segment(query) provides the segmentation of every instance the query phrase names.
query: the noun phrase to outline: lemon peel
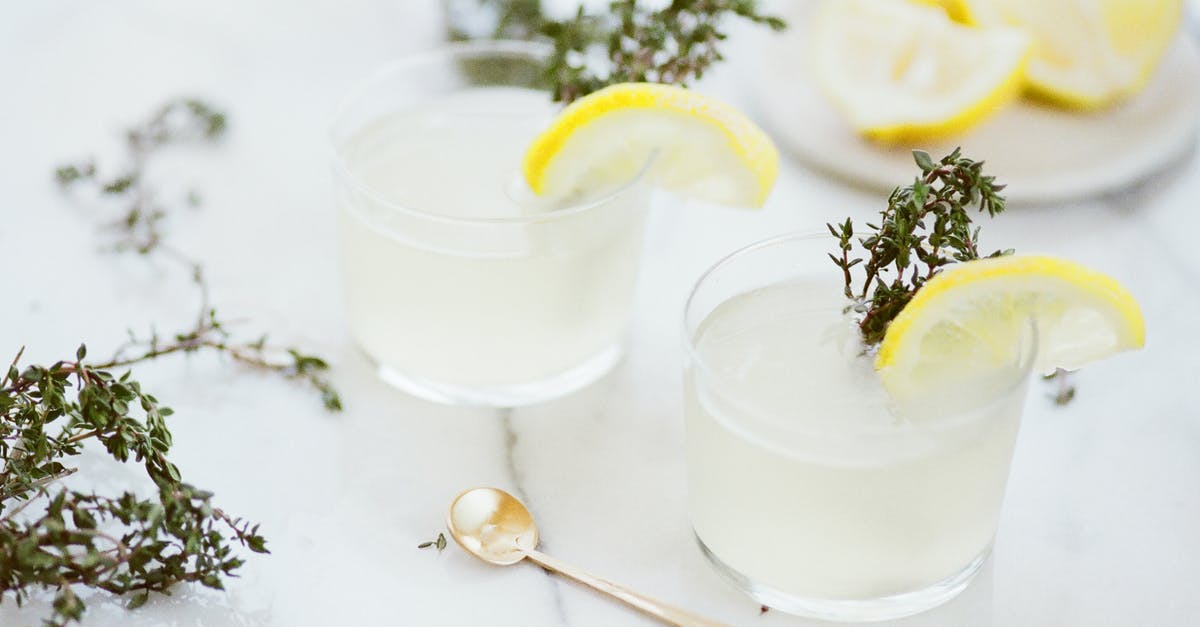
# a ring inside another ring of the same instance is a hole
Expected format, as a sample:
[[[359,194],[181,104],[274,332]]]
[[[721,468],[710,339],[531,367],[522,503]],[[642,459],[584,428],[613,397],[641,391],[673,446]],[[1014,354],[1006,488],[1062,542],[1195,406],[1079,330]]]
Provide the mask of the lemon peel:
[[[655,160],[651,176],[662,186],[682,194],[722,204],[757,207],[763,205],[780,171],[778,152],[768,135],[737,109],[699,93],[672,85],[645,83],[620,83],[603,88],[568,105],[530,145],[523,160],[523,173],[528,186],[539,196],[564,197],[581,192],[596,191],[630,180],[651,159]]]
[[[935,382],[929,373],[948,373],[995,366],[1012,358],[1013,339],[1019,336],[1021,325],[1031,318],[1037,323],[1040,347],[1034,368],[1047,373],[1058,367],[1073,369],[1122,351],[1141,348],[1145,341],[1145,323],[1135,298],[1113,278],[1074,262],[1043,255],[1014,255],[975,260],[950,266],[926,282],[890,325],[874,361],[889,389],[898,389],[925,375],[927,385]],[[974,358],[995,357],[978,363],[956,363],[967,353]]]

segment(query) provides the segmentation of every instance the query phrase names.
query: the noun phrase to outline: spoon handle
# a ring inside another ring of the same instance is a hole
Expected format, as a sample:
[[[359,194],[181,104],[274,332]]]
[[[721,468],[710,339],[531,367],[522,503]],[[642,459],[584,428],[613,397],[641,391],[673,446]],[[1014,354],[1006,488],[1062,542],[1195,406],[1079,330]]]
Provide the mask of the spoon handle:
[[[723,624],[661,602],[599,577],[592,575],[535,550],[525,550],[524,553],[527,558],[547,569],[557,572],[570,579],[609,595],[646,614],[668,624],[683,627],[728,627]]]

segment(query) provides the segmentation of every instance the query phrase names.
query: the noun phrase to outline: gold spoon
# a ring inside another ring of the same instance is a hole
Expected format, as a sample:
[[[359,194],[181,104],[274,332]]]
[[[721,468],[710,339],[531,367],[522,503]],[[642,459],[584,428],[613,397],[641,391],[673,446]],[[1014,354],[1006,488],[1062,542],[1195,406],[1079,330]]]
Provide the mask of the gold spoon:
[[[511,565],[527,558],[543,567],[611,596],[667,624],[690,627],[726,627],[721,623],[712,621],[675,607],[660,602],[623,587],[570,566],[536,550],[538,535],[535,523],[528,509],[514,496],[498,488],[480,487],[461,492],[451,503],[448,516],[448,528],[455,541],[468,552],[486,562],[498,565]]]

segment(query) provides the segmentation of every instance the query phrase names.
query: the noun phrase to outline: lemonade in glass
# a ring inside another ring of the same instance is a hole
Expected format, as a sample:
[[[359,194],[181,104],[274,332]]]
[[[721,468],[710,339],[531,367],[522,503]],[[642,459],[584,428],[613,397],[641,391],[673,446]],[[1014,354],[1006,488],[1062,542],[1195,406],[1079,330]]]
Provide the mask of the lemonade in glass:
[[[1007,365],[975,380],[940,389],[938,398],[898,404],[884,389],[861,340],[826,254],[836,242],[824,235],[792,235],[769,240],[735,253],[710,270],[699,282],[687,306],[685,394],[689,503],[694,530],[707,557],[758,601],[781,610],[834,620],[878,620],[916,613],[954,596],[968,584],[987,556],[994,536],[1036,346],[1032,329]]]
[[[855,235],[850,219],[822,235],[789,235],[762,242],[730,255],[701,277],[685,309],[685,411],[690,515],[702,550],[722,573],[763,605],[828,620],[883,620],[912,615],[948,600],[968,585],[991,552],[1031,373],[1074,368],[1144,344],[1144,322],[1136,299],[1113,278],[1068,260],[1007,250],[981,257],[965,204],[993,216],[1003,211],[1002,187],[980,171],[982,165],[955,152],[937,163],[920,151],[913,155],[922,172],[912,186],[894,191],[876,224]]]
[[[560,395],[598,378],[620,359],[635,286],[648,203],[648,187],[638,172],[583,196],[549,202],[532,194],[520,176],[523,151],[559,109],[541,86],[541,68],[548,51],[541,46],[514,42],[476,42],[401,61],[381,71],[346,98],[333,126],[337,230],[345,301],[352,337],[388,382],[419,396],[441,402],[490,405],[522,405]]]
[[[561,108],[552,103],[544,84],[548,47],[516,42],[473,42],[401,62],[382,71],[347,98],[333,126],[339,245],[351,335],[388,381],[415,394],[438,401],[494,405],[522,405],[560,395],[598,378],[618,361],[634,291],[650,188],[663,188],[684,197],[733,206],[761,206],[778,174],[778,152],[764,132],[736,109],[679,86],[648,83],[620,83],[601,88]]]

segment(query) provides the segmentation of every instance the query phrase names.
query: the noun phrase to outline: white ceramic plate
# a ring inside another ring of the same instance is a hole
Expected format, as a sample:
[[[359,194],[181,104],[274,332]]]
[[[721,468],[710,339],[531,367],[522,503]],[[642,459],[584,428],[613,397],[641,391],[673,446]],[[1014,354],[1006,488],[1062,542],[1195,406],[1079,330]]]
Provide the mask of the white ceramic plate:
[[[1007,195],[1011,203],[1044,204],[1075,200],[1113,192],[1145,179],[1186,155],[1194,146],[1200,121],[1200,51],[1194,38],[1180,34],[1146,90],[1113,109],[1091,114],[1072,113],[1026,101],[1018,101],[968,133],[945,142],[919,146],[937,158],[962,145],[965,156],[986,159],[989,171],[1008,184]],[[759,66],[761,74],[753,82],[759,113],[778,141],[813,168],[866,187],[886,191],[911,180],[915,172],[909,148],[883,147],[857,136],[809,77],[805,40],[807,6],[795,6],[788,30],[764,43]]]

